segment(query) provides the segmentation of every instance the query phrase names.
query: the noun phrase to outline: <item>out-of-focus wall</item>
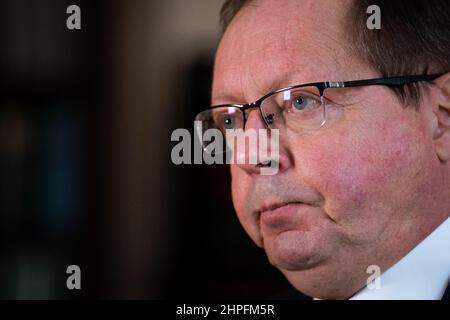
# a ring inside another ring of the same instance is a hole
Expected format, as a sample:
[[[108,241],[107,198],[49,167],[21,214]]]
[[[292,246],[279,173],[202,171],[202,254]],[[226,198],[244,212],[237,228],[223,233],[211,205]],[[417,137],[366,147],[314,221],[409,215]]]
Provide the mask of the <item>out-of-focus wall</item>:
[[[108,211],[113,215],[112,228],[104,240],[113,266],[110,283],[114,297],[158,296],[161,276],[160,272],[166,262],[165,256],[173,240],[169,225],[175,217],[170,217],[168,201],[176,201],[176,195],[170,194],[168,179],[176,179],[170,172],[170,132],[178,113],[183,111],[183,101],[179,98],[185,85],[181,70],[199,56],[213,54],[219,38],[219,13],[222,0],[178,0],[156,1],[133,0],[129,1],[117,1],[112,17],[113,30],[107,30],[107,50],[111,55],[108,65],[115,67],[107,71],[106,105],[111,106],[110,124],[107,129],[111,137],[108,154],[110,159],[108,179],[112,179],[109,189]]]
[[[285,281],[268,263],[264,253],[254,245],[239,224],[231,203],[229,170],[227,166],[176,165],[171,162],[171,133],[179,127],[193,132],[194,114],[209,105],[214,52],[220,36],[219,15],[222,0],[75,0],[0,0],[0,165],[0,298],[14,299],[91,298],[266,298],[285,285]],[[81,7],[81,30],[71,31],[66,28],[66,7],[75,3]],[[68,290],[66,268],[73,264],[81,267],[81,290]]]

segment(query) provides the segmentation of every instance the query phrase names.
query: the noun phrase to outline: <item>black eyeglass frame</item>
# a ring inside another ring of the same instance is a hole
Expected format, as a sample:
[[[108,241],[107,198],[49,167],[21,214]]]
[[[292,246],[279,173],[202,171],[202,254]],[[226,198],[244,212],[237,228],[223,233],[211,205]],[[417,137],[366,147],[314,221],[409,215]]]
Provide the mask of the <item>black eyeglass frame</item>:
[[[324,93],[327,88],[344,88],[377,85],[381,85],[391,87],[398,87],[417,82],[434,80],[441,75],[410,75],[406,76],[398,76],[381,78],[377,78],[357,80],[336,82],[337,81],[306,83],[287,87],[270,92],[253,102],[245,104],[225,104],[212,106],[204,110],[205,111],[218,108],[229,107],[234,107],[239,109],[243,114],[243,125],[245,129],[246,115],[245,111],[249,109],[258,108],[263,119],[266,125],[270,128],[270,125],[264,117],[261,105],[264,100],[273,95],[285,91],[305,87],[309,87],[313,86],[317,88],[321,97],[323,97]]]

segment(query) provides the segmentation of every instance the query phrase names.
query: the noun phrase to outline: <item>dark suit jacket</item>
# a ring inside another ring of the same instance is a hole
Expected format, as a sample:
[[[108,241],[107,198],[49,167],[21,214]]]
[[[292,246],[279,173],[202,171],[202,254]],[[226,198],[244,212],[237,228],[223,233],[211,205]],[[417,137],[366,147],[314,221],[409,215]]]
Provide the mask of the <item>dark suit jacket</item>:
[[[450,283],[449,283],[444,294],[442,298],[442,300],[445,300],[450,301]]]
[[[271,299],[276,300],[312,300],[312,298],[303,294],[294,288],[293,287],[282,293],[276,295]],[[450,301],[450,283],[449,283],[444,294],[441,300],[445,300]]]

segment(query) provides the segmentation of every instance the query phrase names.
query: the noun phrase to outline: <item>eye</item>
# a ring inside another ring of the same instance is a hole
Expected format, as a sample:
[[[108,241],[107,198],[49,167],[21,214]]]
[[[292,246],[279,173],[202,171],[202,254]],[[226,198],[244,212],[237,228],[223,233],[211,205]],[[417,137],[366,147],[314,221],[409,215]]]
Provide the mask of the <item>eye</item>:
[[[300,95],[298,96],[293,98],[291,103],[293,108],[296,109],[293,111],[302,111],[310,109],[313,109],[319,106],[320,106],[320,101],[319,101],[315,98],[310,97],[306,95]]]
[[[267,115],[266,114],[265,119],[268,125],[272,125],[274,121],[274,117],[275,115],[276,114],[272,113]]]
[[[237,107],[221,107],[219,108],[214,108],[211,115],[213,122],[213,126],[221,131],[225,134],[225,130],[237,129],[242,128],[243,124],[242,114]]]
[[[215,121],[217,127],[221,130],[235,129],[239,126],[238,123],[239,119],[236,118],[237,115],[233,113],[224,112],[215,116],[216,120]]]
[[[236,124],[236,121],[234,116],[230,115],[226,115],[223,117],[222,124],[225,129],[234,129]]]

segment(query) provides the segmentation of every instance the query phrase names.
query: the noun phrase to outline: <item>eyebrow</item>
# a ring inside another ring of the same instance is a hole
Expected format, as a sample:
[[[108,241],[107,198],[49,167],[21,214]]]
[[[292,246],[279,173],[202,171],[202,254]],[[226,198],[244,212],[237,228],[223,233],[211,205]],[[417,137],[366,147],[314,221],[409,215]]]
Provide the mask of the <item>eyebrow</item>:
[[[251,102],[240,101],[239,99],[227,94],[225,95],[219,95],[218,98],[211,99],[211,106],[221,105],[230,104],[246,104]],[[213,100],[219,102],[215,102],[214,104]]]
[[[270,79],[270,86],[265,84],[263,87],[264,91],[263,93],[262,89],[258,97],[253,101],[242,101],[232,94],[227,93],[225,94],[219,93],[218,98],[214,98],[215,101],[219,101],[219,103],[212,103],[212,106],[216,105],[227,104],[245,104],[253,102],[267,94],[277,90],[300,84],[307,83],[322,82],[324,81],[304,81],[294,80],[296,75],[300,74],[298,71],[294,72],[292,70],[288,70],[285,72],[277,74],[275,79]]]

